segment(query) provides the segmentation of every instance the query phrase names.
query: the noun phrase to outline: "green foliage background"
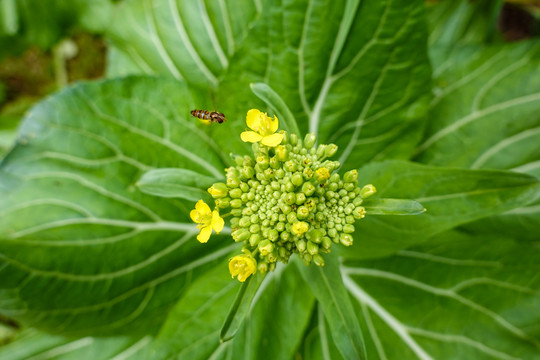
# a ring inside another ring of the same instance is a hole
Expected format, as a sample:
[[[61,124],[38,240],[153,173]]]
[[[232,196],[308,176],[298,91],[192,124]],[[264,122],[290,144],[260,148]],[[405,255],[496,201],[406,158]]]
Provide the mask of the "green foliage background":
[[[104,34],[110,45],[106,80],[77,84],[42,101],[27,114],[19,130],[17,143],[0,164],[0,315],[24,324],[13,340],[0,348],[1,359],[416,359],[540,359],[540,254],[537,243],[540,232],[540,80],[540,56],[537,38],[507,45],[494,34],[500,1],[447,1],[426,7],[421,0],[352,0],[224,1],[129,0],[118,2],[75,2],[67,17],[76,25]],[[381,197],[419,200],[428,210],[420,216],[369,216],[358,224],[354,246],[329,254],[325,268],[306,267],[295,260],[264,278],[250,305],[244,303],[245,321],[235,323],[236,337],[220,344],[219,333],[240,286],[229,277],[226,260],[237,248],[226,231],[203,246],[195,240],[197,231],[188,216],[194,201],[150,196],[141,192],[136,183],[149,169],[180,168],[200,174],[200,179],[220,179],[231,160],[228,153],[247,154],[250,147],[239,140],[247,110],[255,107],[279,115],[285,125],[317,133],[321,142],[338,143],[342,170],[358,169],[361,183],[374,183]],[[224,125],[204,127],[189,116],[193,108],[216,108],[229,116]],[[48,35],[60,21],[26,21],[19,9],[20,24],[29,24],[17,39],[32,42],[31,34]],[[51,0],[43,11],[66,18],[66,3]],[[18,27],[4,21],[2,40],[17,38]],[[23,8],[29,1],[3,1]]]

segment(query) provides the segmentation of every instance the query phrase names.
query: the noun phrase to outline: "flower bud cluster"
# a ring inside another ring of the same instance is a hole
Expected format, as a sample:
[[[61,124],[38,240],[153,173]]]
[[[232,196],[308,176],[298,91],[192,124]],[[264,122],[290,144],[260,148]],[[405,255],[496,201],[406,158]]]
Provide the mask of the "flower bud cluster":
[[[231,208],[231,224],[233,240],[244,244],[242,251],[257,260],[257,270],[263,273],[274,270],[278,261],[286,263],[294,252],[308,265],[312,262],[319,266],[325,265],[321,254],[330,252],[333,243],[340,243],[346,246],[352,245],[355,221],[363,218],[367,212],[361,205],[364,199],[372,195],[376,191],[372,185],[358,186],[358,174],[356,170],[347,171],[342,177],[335,172],[340,166],[340,162],[329,160],[336,152],[338,147],[333,144],[315,146],[316,138],[314,134],[307,134],[303,140],[294,135],[281,132],[284,136],[281,144],[275,147],[270,147],[257,143],[253,144],[253,156],[235,156],[235,165],[226,169],[226,183],[215,183],[209,190],[215,201],[217,207],[221,209]]]

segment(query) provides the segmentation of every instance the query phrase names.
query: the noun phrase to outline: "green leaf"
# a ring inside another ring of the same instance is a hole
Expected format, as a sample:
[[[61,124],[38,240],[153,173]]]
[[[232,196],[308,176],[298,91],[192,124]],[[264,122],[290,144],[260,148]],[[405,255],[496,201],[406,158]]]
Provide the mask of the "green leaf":
[[[191,84],[207,87],[216,87],[220,76],[229,65],[230,58],[241,44],[248,31],[250,25],[260,11],[260,0],[224,1],[176,1],[132,0],[120,2],[115,9],[114,21],[110,23],[106,34],[113,42],[117,51],[123,53],[122,57],[131,59],[131,63],[136,65],[139,73],[161,74],[171,76],[177,79],[183,79]]]
[[[394,216],[367,216],[356,224],[355,243],[351,248],[339,250],[344,257],[372,257],[383,256],[423,241],[436,234],[468,222],[499,213],[527,204],[540,194],[540,184],[536,178],[526,175],[511,172],[441,168],[400,161],[388,161],[380,163],[372,163],[358,170],[360,184],[373,184],[377,189],[377,195],[383,198],[403,197],[419,201],[427,210],[424,214],[410,217]]]
[[[436,96],[431,105],[431,113],[438,121],[432,122],[425,139],[419,150],[418,159],[423,162],[445,166],[469,167],[475,169],[506,169],[540,176],[540,119],[537,115],[540,110],[540,86],[538,71],[540,64],[539,42],[535,40],[512,45],[481,47],[474,46],[456,49],[445,57],[449,60],[435,65],[437,76]],[[468,227],[470,232],[504,234],[535,241],[540,230],[540,200],[527,206]]]
[[[302,275],[311,288],[314,294],[321,306],[328,321],[333,340],[343,357],[347,359],[366,359],[365,348],[361,330],[355,315],[349,298],[341,280],[341,276],[337,257],[332,255],[327,255],[325,258],[326,265],[324,267],[312,266],[307,267],[296,261]]]
[[[361,204],[366,210],[367,214],[372,215],[416,215],[424,213],[426,210],[423,205],[416,201],[411,200],[395,199],[367,199]]]
[[[237,294],[235,301],[230,309],[227,317],[220,331],[220,341],[225,342],[231,340],[239,329],[248,313],[254,298],[264,278],[264,274],[257,273],[257,274],[250,276],[242,285]]]
[[[423,2],[419,0],[378,1],[340,0],[329,7],[326,1],[297,0],[289,3],[241,1],[235,2],[217,1],[163,2],[135,0],[121,3],[117,10],[120,15],[108,31],[108,37],[114,42],[115,49],[124,53],[120,61],[135,64],[145,73],[158,73],[185,79],[189,83],[218,89],[216,99],[206,99],[197,107],[218,108],[232,119],[244,119],[247,102],[264,109],[265,104],[248,91],[250,83],[264,83],[284,101],[273,102],[270,109],[289,119],[287,108],[297,121],[301,133],[311,131],[321,135],[320,142],[336,142],[342,151],[340,160],[359,164],[373,158],[379,159],[391,157],[408,158],[419,139],[430,91],[429,62],[425,45],[427,36]],[[216,127],[215,138],[226,151],[241,152],[243,147],[230,145],[231,128]],[[231,121],[232,133],[238,133],[245,129],[245,121]]]
[[[319,135],[321,143],[334,142],[341,147],[340,162],[357,165],[373,158],[399,157],[406,158],[419,139],[421,128],[418,124],[425,114],[429,90],[429,65],[425,45],[427,35],[423,15],[422,1],[360,1],[354,0],[334,2],[330,8],[325,1],[303,1],[289,3],[272,3],[262,9],[264,16],[257,20],[221,82],[218,94],[219,105],[225,112],[238,113],[244,105],[237,98],[249,99],[250,94],[245,90],[250,83],[266,83],[281,97],[296,119],[301,133],[313,132]],[[236,131],[242,130],[246,125],[239,123]]]
[[[0,347],[0,357],[3,359],[16,360],[39,359],[50,359],[75,360],[82,359],[109,360],[114,358],[121,359],[134,359],[133,355],[140,351],[150,344],[152,340],[149,335],[141,338],[119,337],[86,337],[78,339],[57,335],[53,335],[41,332],[34,329],[26,329],[20,333],[15,341],[9,344]]]
[[[232,280],[224,261],[220,261],[216,266],[191,284],[185,294],[170,312],[167,318],[155,340],[142,357],[148,359],[161,359],[180,358],[205,360],[211,358],[222,351],[225,345],[220,343],[219,333],[228,312],[235,299],[235,295],[240,288],[240,282]]]
[[[345,285],[354,299],[358,317],[370,331],[365,334],[368,350],[378,358],[397,359],[452,359],[457,357],[465,359],[537,359],[540,352],[540,338],[537,325],[540,320],[540,280],[537,276],[540,262],[540,253],[537,247],[517,243],[508,239],[488,237],[473,237],[455,232],[450,232],[433,239],[428,243],[406,250],[399,251],[396,255],[385,259],[362,261],[345,261],[342,270]]]
[[[299,274],[295,266],[280,266],[274,272],[267,275],[259,291],[242,327],[232,341],[228,343],[230,347],[227,356],[231,359],[249,359],[253,360],[264,359],[293,359],[309,322],[315,303],[315,299],[309,287]]]
[[[157,198],[137,191],[135,184],[142,174],[152,169],[177,166],[209,176],[221,177],[224,164],[204,126],[190,118],[189,111],[193,105],[193,97],[185,85],[176,81],[153,78],[127,78],[119,80],[77,85],[48,99],[31,110],[22,126],[18,144],[0,164],[0,277],[0,306],[3,314],[30,325],[57,332],[68,332],[72,335],[135,332],[149,333],[161,324],[167,312],[187,288],[187,284],[228,253],[234,245],[219,236],[203,246],[194,239],[198,231],[188,217],[194,203],[179,199]]]
[[[192,201],[196,201],[203,198],[208,199],[210,194],[205,190],[219,180],[218,178],[202,175],[191,170],[175,168],[164,168],[147,171],[136,184],[141,191],[147,194],[163,197],[180,198]]]
[[[497,20],[503,4],[503,0],[479,0],[475,1],[461,0],[456,0],[452,1],[439,1],[435,3],[427,5],[427,17],[430,28],[429,44],[432,48],[443,47],[453,47],[459,44],[482,44],[495,36],[496,30]]]

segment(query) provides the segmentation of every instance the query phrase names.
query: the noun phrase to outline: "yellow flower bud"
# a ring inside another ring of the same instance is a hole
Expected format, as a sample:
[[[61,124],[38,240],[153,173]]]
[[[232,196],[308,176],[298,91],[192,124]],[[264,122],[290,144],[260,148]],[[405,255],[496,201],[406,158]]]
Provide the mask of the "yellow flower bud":
[[[250,275],[254,274],[257,268],[257,264],[255,260],[249,255],[237,255],[230,260],[229,265],[229,269],[232,277],[239,276],[237,278],[240,282],[244,282]]]
[[[294,234],[299,236],[304,234],[305,233],[309,230],[309,226],[306,222],[300,221],[298,222],[296,222],[292,227],[292,231]]]

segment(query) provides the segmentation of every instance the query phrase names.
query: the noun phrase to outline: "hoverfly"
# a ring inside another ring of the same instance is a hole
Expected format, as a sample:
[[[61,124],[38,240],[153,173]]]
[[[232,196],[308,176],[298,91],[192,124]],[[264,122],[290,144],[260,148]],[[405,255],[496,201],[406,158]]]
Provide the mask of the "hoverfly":
[[[192,110],[191,113],[194,117],[196,117],[200,119],[204,122],[209,124],[214,122],[220,124],[227,120],[226,119],[225,115],[222,113],[218,113],[217,111],[197,110]]]

